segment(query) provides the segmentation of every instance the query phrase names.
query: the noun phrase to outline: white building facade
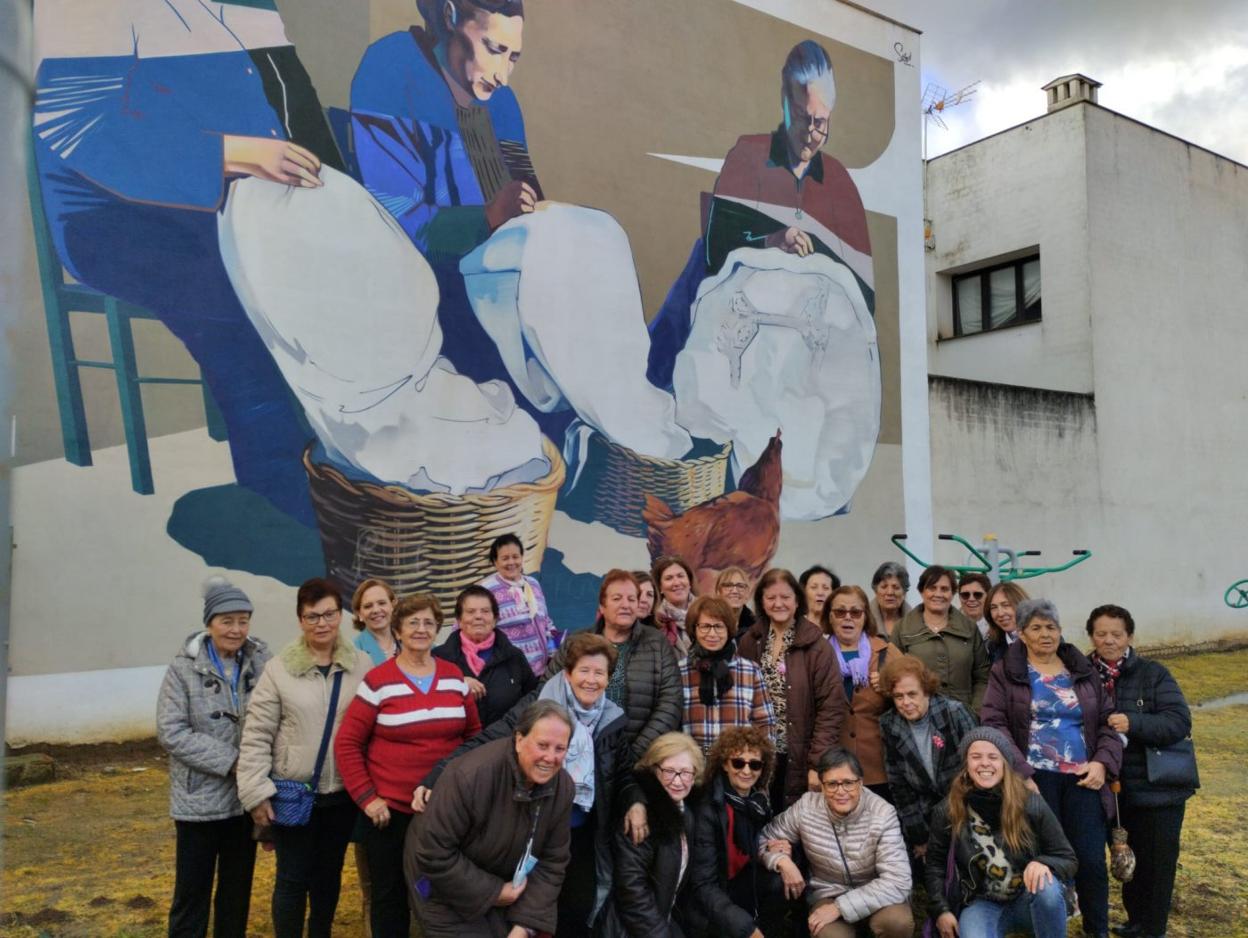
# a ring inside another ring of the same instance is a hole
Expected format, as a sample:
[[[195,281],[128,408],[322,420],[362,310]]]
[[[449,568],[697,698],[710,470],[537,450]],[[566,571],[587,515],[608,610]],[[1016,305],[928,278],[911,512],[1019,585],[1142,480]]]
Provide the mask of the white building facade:
[[[933,512],[936,531],[959,533],[973,542],[992,532],[1005,546],[1043,551],[1038,563],[1051,566],[1069,559],[1071,549],[1090,548],[1093,558],[1070,570],[1020,584],[1057,602],[1069,638],[1082,633],[1085,616],[1096,605],[1113,601],[1133,611],[1142,643],[1199,641],[1248,628],[1248,611],[1229,608],[1223,598],[1230,584],[1248,576],[1248,560],[1241,549],[1248,512],[1248,378],[1243,352],[1248,346],[1248,168],[1095,104],[1097,83],[1075,74],[1048,85],[1049,111],[1043,116],[929,161],[927,214],[933,226],[927,258]]]

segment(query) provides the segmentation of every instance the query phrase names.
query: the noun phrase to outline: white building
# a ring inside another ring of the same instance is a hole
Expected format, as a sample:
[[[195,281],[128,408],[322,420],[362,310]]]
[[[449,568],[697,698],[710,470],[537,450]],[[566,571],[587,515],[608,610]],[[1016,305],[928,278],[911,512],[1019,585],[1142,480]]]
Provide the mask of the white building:
[[[1248,168],[1096,104],[1096,81],[1072,74],[1049,84],[1047,114],[929,161],[926,172],[932,237],[927,258],[933,513],[937,531],[955,531],[975,543],[985,532],[1018,549],[1042,549],[1045,565],[1067,561],[1073,548],[1090,548],[1094,557],[1071,570],[1020,584],[1059,603],[1068,636],[1081,633],[1088,610],[1105,601],[1125,605],[1136,617],[1142,642],[1201,639],[1248,628],[1248,612],[1228,608],[1222,600],[1229,584],[1248,576],[1248,558],[1242,549],[1248,517],[1248,314]]]

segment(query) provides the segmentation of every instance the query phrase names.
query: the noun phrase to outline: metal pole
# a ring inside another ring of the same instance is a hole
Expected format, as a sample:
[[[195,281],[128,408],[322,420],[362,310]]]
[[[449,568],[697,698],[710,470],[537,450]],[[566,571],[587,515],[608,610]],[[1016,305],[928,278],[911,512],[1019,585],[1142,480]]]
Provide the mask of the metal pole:
[[[11,509],[11,483],[17,433],[13,351],[11,339],[20,315],[21,286],[26,275],[30,237],[27,215],[13,207],[25,205],[25,144],[30,118],[33,91],[31,53],[31,6],[29,0],[0,0],[0,204],[11,208],[0,214],[0,326],[6,338],[0,345],[0,736],[6,729],[7,680],[9,661],[12,544]]]

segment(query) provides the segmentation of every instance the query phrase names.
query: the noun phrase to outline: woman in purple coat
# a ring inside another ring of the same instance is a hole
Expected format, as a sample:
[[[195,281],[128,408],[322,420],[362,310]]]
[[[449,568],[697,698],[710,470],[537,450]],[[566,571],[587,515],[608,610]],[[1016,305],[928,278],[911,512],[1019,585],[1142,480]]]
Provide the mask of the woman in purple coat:
[[[1103,685],[1089,660],[1074,646],[1063,641],[1056,606],[1046,599],[1030,599],[1019,604],[1016,613],[1020,638],[993,667],[981,710],[982,724],[1004,730],[1024,754],[1035,784],[1059,821],[1079,860],[1075,881],[1085,936],[1108,936],[1108,879],[1105,858],[1107,819],[1114,813],[1107,782],[1119,772],[1123,750],[1120,738],[1106,723],[1110,712]]]

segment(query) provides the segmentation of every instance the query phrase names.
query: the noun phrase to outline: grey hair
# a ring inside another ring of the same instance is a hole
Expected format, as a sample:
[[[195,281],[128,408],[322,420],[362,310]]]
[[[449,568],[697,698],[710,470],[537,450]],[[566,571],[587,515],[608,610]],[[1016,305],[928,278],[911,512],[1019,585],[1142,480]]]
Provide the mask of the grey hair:
[[[910,576],[904,565],[894,561],[889,561],[881,564],[876,570],[871,579],[871,586],[873,590],[887,578],[893,577],[899,580],[903,590],[909,591],[910,587]]]
[[[815,86],[830,109],[835,107],[836,93],[836,83],[830,58],[824,48],[813,40],[804,40],[796,45],[789,53],[782,69],[782,102],[786,126],[789,122],[790,114],[789,92],[792,87]]]
[[[515,731],[516,735],[523,736],[529,735],[540,720],[550,717],[558,718],[568,726],[570,734],[574,734],[574,724],[571,716],[565,707],[553,700],[547,699],[538,699],[527,707],[516,726]]]
[[[1056,606],[1052,601],[1042,598],[1031,598],[1023,601],[1018,604],[1015,614],[1017,623],[1017,629],[1021,632],[1033,618],[1042,618],[1049,619],[1061,629],[1060,618]]]
[[[822,754],[817,763],[817,773],[821,779],[825,772],[844,766],[848,767],[858,779],[862,779],[864,773],[860,762],[855,754],[841,747],[831,747]]]

